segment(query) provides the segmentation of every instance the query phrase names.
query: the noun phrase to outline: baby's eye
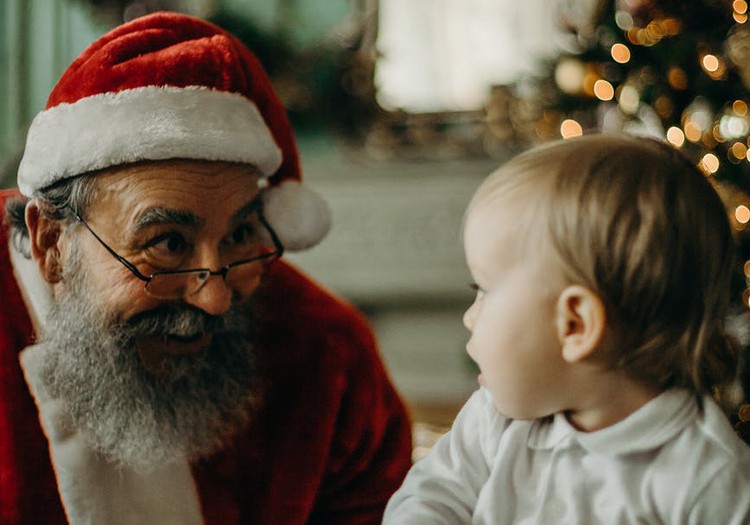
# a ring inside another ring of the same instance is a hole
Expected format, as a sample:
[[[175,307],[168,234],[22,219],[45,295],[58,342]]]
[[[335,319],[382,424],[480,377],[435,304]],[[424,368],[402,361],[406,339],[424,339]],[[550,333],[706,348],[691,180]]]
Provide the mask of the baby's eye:
[[[485,292],[478,284],[474,283],[470,283],[469,286],[477,295],[477,297],[481,297]]]

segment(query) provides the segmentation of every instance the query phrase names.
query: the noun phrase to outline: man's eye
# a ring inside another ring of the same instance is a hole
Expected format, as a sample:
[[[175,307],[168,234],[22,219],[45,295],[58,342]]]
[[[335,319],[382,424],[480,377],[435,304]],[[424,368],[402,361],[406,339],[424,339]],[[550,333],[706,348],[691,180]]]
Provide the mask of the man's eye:
[[[250,224],[244,224],[237,227],[232,233],[230,239],[231,243],[237,245],[245,244],[250,243],[255,241],[255,228]]]
[[[183,236],[175,232],[171,232],[156,237],[147,243],[146,248],[151,252],[155,252],[161,255],[179,255],[184,253],[187,248],[187,243]]]
[[[168,232],[153,238],[145,245],[144,250],[145,262],[149,263],[153,268],[160,270],[171,270],[180,267],[188,256],[191,248],[188,242],[180,233],[174,232]]]

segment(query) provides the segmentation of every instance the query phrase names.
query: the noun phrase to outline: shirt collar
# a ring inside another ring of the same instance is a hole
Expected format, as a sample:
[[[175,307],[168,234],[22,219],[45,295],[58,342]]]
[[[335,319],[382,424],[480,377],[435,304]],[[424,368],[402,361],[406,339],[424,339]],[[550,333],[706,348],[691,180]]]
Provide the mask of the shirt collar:
[[[551,417],[536,421],[530,431],[528,442],[529,447],[535,449],[547,449],[578,444],[591,453],[626,454],[651,450],[664,444],[685,428],[690,422],[695,420],[699,409],[695,397],[687,391],[675,389],[666,391],[650,401],[621,421],[611,426],[595,432],[580,432],[571,425],[563,413],[558,413]]]

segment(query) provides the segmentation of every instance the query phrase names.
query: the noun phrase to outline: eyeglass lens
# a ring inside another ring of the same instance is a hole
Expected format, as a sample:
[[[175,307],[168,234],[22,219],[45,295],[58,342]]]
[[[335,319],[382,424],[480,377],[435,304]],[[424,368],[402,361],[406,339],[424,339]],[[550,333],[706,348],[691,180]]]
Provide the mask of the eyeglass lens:
[[[79,214],[71,210],[74,215],[106,250],[139,279],[146,282],[145,287],[148,294],[156,298],[169,299],[177,299],[197,292],[211,276],[221,276],[229,286],[241,292],[246,286],[251,286],[267,265],[281,257],[284,250],[279,238],[265,219],[260,210],[256,209],[249,219],[248,223],[237,228],[226,243],[226,255],[229,260],[235,261],[216,271],[205,269],[188,269],[182,270],[159,264],[155,260],[151,264],[157,271],[147,276],[140,272],[134,265],[118,254],[102,239],[94,231]]]
[[[244,287],[252,285],[257,277],[261,274],[266,266],[278,258],[278,251],[267,251],[261,255],[262,258],[229,266],[225,271],[212,273],[206,270],[197,270],[178,273],[157,273],[152,276],[146,287],[147,292],[151,295],[158,298],[175,298],[187,296],[197,292],[207,281],[213,275],[224,278],[225,282],[232,288],[239,291],[243,291]]]

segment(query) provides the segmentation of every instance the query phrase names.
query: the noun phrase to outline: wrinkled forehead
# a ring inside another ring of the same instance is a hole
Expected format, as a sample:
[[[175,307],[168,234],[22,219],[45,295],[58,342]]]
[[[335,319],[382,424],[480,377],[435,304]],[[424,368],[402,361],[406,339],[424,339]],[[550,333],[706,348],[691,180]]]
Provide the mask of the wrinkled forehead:
[[[114,177],[127,177],[158,178],[169,179],[170,177],[201,176],[209,177],[213,176],[217,177],[227,173],[245,174],[256,178],[260,176],[257,169],[253,165],[247,164],[230,162],[188,159],[170,159],[164,160],[144,161],[112,167],[98,171],[96,175]]]
[[[111,168],[98,172],[95,177],[94,196],[90,212],[97,215],[113,215],[122,220],[152,207],[185,211],[200,216],[210,216],[231,213],[258,197],[262,189],[261,178],[252,166],[245,164],[212,161],[178,160],[144,162]]]

